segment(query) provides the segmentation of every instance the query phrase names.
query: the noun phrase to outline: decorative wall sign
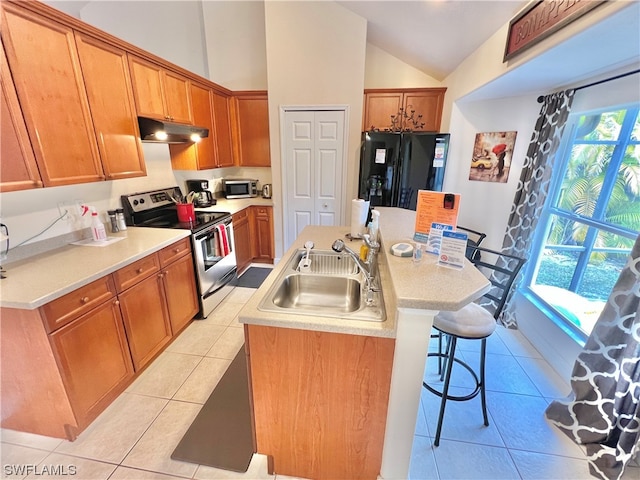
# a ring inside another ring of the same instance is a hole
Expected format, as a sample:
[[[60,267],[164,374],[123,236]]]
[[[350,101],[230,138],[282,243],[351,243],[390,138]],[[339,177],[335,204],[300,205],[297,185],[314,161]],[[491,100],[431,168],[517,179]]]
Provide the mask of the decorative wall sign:
[[[510,132],[501,132],[479,133],[476,135],[470,169],[469,180],[506,183],[508,179],[514,146],[517,133],[515,130]]]
[[[510,21],[504,55],[503,62],[507,61],[524,50],[530,47],[564,27],[586,13],[605,2],[601,0],[539,0],[531,3],[520,13]]]

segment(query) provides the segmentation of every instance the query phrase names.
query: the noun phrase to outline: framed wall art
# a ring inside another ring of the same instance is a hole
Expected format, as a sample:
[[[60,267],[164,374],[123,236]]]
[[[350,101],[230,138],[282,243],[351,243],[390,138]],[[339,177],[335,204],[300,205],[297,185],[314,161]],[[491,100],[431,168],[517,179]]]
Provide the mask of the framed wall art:
[[[503,183],[507,182],[509,174],[517,132],[511,131],[509,132],[496,132],[478,133],[475,139],[470,168],[469,180]]]

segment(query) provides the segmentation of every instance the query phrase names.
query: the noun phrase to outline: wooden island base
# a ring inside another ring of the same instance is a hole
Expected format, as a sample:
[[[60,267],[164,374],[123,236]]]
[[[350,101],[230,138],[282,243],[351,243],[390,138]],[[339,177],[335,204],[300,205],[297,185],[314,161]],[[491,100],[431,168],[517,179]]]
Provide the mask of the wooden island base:
[[[394,350],[394,339],[252,325],[245,325],[246,346],[249,362],[255,423],[257,452],[272,457],[270,464],[276,474],[315,479],[376,479],[380,471]]]

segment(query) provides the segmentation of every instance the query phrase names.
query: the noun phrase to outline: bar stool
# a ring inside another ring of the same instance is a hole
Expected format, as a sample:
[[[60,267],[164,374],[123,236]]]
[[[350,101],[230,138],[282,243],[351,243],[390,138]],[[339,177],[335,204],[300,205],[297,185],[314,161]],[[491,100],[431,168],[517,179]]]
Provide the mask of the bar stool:
[[[436,357],[444,362],[444,370],[439,369],[440,379],[445,381],[441,391],[423,381],[423,387],[441,398],[437,427],[434,445],[439,445],[445,409],[447,401],[466,401],[481,395],[482,409],[484,425],[489,426],[486,406],[485,373],[486,340],[495,330],[496,322],[504,307],[509,291],[525,260],[519,257],[480,247],[474,247],[470,260],[491,282],[490,290],[474,303],[469,304],[455,312],[442,311],[435,316],[433,326],[438,332],[438,336],[444,336],[447,344],[443,352],[441,340],[437,352],[428,353],[428,357]],[[455,356],[457,343],[459,338],[481,340],[480,363],[478,374],[466,363]],[[470,373],[475,383],[475,389],[470,394],[457,396],[449,394],[450,379],[454,363],[458,364]]]

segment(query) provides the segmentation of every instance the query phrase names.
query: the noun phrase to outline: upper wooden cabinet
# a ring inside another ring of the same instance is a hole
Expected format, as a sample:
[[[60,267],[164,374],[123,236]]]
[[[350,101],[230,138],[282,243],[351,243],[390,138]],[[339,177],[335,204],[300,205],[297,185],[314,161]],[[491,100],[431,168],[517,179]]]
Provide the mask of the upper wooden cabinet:
[[[39,187],[43,186],[17,96],[2,45],[0,43],[0,87],[1,91],[0,132],[0,192],[15,191]]]
[[[178,170],[201,170],[232,166],[234,165],[232,153],[228,101],[228,97],[219,94],[207,87],[191,83],[191,99],[193,110],[194,124],[209,129],[209,136],[194,144],[170,144],[169,147],[171,156],[172,168]]]
[[[416,128],[412,124],[402,120],[398,126],[402,129],[410,129],[414,131],[424,131],[439,132],[443,105],[446,88],[429,88],[425,89],[377,89],[365,90],[363,127],[363,131],[392,129],[392,116],[398,116],[401,107],[409,116],[413,110],[415,117],[419,123],[424,122],[424,126]],[[422,118],[418,120],[417,116],[422,114]]]
[[[231,110],[230,104],[231,102],[231,97],[212,90],[212,97],[214,117],[214,126],[217,150],[217,167],[227,167],[234,166],[233,150],[232,145]]]
[[[153,63],[133,55],[129,55],[129,62],[133,83],[134,94],[138,115],[153,118],[188,124],[194,124],[190,90],[190,80],[178,74],[165,69]]]
[[[103,180],[104,176],[100,160],[87,97],[72,29],[7,3],[3,2],[2,9],[3,32],[2,37],[7,57],[41,176],[45,186],[55,186]]]
[[[106,180],[145,176],[146,170],[139,133],[126,52],[91,37],[76,33],[76,41],[95,131]]]
[[[234,137],[234,146],[236,153],[237,165],[253,167],[270,167],[270,147],[268,101],[267,92],[235,92],[233,99],[233,108],[232,112]]]

